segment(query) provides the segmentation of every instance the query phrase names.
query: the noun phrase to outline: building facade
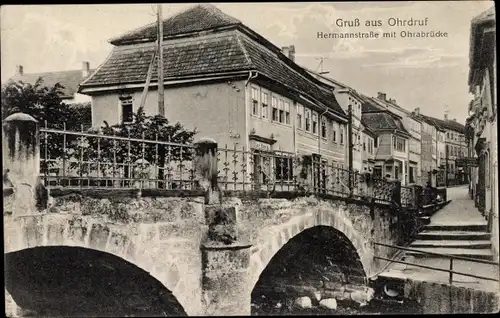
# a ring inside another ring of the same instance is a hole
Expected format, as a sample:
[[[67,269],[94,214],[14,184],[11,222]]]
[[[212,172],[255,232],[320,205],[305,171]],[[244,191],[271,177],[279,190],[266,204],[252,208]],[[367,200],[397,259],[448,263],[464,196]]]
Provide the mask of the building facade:
[[[496,44],[495,40],[496,32],[495,8],[493,7],[471,20],[471,27],[469,65],[469,91],[474,97],[469,110],[472,115],[468,125],[474,131],[471,140],[478,159],[478,167],[473,169],[475,174],[471,185],[474,194],[476,205],[488,220],[491,233],[493,255],[498,262],[499,257],[498,239],[499,237],[498,222],[498,152],[497,129],[497,100],[496,89],[497,85],[496,70]]]
[[[376,150],[374,156],[375,163],[374,166],[374,175],[378,177],[387,177],[401,180],[402,185],[407,185],[409,182],[407,167],[408,167],[409,155],[408,147],[411,136],[409,132],[405,129],[402,123],[402,118],[380,107],[376,101],[369,97],[363,96],[365,101],[362,107],[362,122],[376,135],[375,144]]]
[[[266,162],[266,153],[275,152],[318,155],[325,161],[339,167],[345,167],[345,156],[347,149],[347,116],[337,101],[332,89],[324,85],[295,63],[293,46],[280,49],[233,17],[227,15],[212,5],[205,4],[195,6],[163,21],[164,35],[163,44],[164,58],[164,114],[158,104],[157,62],[153,65],[150,85],[143,106],[146,115],[164,115],[171,123],[179,122],[188,129],[199,131],[195,138],[211,137],[218,142],[219,146],[227,149],[250,150],[255,153],[253,160],[255,166],[267,167],[264,175],[273,175],[275,162]],[[80,85],[80,92],[92,97],[92,121],[94,126],[101,126],[104,121],[110,124],[132,121],[134,112],[140,107],[148,70],[156,45],[156,26],[148,26],[111,40],[113,50],[108,57],[91,76]],[[198,16],[203,18],[193,24],[191,16]]]
[[[353,169],[356,171],[363,171],[373,169],[373,155],[375,152],[375,145],[374,134],[361,122],[362,114],[362,104],[364,103],[364,99],[360,94],[350,87],[333,79],[313,71],[308,70],[309,73],[314,76],[328,87],[331,87],[336,98],[345,113],[348,113],[350,105],[352,112],[352,141],[353,147],[352,151],[353,159]],[[349,151],[346,152],[345,163],[349,162]]]
[[[388,99],[385,93],[379,92],[377,98],[373,99],[379,105],[402,118],[402,123],[406,130],[406,131],[410,133],[411,137],[407,148],[408,156],[406,171],[408,171],[408,184],[422,184],[423,180],[421,170],[421,120],[413,116],[411,112],[401,107],[397,104],[395,99]]]

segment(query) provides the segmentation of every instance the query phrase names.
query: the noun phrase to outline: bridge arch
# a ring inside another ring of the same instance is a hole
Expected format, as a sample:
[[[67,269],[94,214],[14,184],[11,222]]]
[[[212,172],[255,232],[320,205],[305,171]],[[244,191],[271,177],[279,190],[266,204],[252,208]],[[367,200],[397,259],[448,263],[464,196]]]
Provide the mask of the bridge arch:
[[[261,232],[268,231],[269,233],[254,250],[251,256],[250,267],[249,271],[250,275],[249,280],[250,286],[255,286],[261,275],[275,255],[291,240],[307,230],[318,227],[325,227],[333,229],[342,234],[349,242],[358,256],[364,272],[366,276],[372,275],[373,257],[373,250],[368,242],[354,226],[344,209],[340,207],[338,210],[318,210],[294,217],[284,224],[270,228],[266,228]]]
[[[67,249],[71,248],[95,255],[100,254],[117,262],[120,260],[146,275],[163,286],[163,293],[171,293],[173,298],[179,302],[178,314],[185,314],[190,311],[189,299],[177,294],[177,288],[182,277],[182,273],[178,264],[165,262],[163,254],[159,253],[152,242],[155,234],[150,232],[139,226],[130,226],[123,225],[114,227],[108,226],[101,220],[94,220],[90,217],[83,217],[78,214],[70,215],[44,214],[33,216],[9,217],[4,219],[5,241],[5,256],[19,255],[28,251],[32,253],[38,249]]]
[[[111,254],[95,250],[71,246],[45,246],[29,248],[5,254],[6,270],[6,289],[22,312],[17,314],[23,315],[27,311],[38,316],[143,316],[186,316],[186,312],[172,293],[159,281],[137,266]]]

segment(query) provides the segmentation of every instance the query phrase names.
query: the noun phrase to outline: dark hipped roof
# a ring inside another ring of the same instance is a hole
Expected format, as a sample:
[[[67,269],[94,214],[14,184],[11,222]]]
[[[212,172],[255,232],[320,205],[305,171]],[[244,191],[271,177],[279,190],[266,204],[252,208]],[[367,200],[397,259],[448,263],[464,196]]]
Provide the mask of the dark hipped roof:
[[[408,134],[408,133],[399,120],[394,118],[390,113],[384,112],[380,112],[376,113],[362,113],[362,120],[367,126],[371,131],[375,132],[383,130],[396,130],[404,134]]]
[[[164,37],[169,37],[181,34],[185,34],[204,30],[225,27],[242,23],[240,21],[226,14],[211,4],[200,4],[177,14],[163,21],[163,33]],[[155,22],[112,39],[109,42],[114,45],[119,45],[129,43],[157,41],[157,24]]]
[[[362,121],[369,129],[375,133],[379,131],[394,130],[398,131],[406,135],[410,135],[404,127],[400,119],[401,117],[396,115],[385,109],[377,105],[375,101],[374,102],[372,98],[362,95],[361,96],[365,102],[362,105]]]
[[[480,62],[480,55],[487,53],[480,50],[486,50],[490,55],[494,45],[494,39],[491,35],[491,43],[483,43],[483,31],[485,27],[495,27],[495,23],[496,19],[494,6],[472,19],[471,24],[470,38],[469,45],[469,74],[468,83],[471,87],[473,85],[474,77],[474,73],[481,67]],[[485,48],[481,47],[485,44]]]
[[[163,43],[164,59],[164,80],[183,78],[189,78],[240,71],[256,71],[260,74],[276,82],[281,83],[297,93],[318,101],[323,105],[328,107],[335,113],[345,118],[346,116],[331,90],[326,88],[316,79],[296,64],[284,56],[279,49],[257,34],[238,23],[238,30],[224,31],[213,36],[195,37],[180,41],[166,39]],[[116,46],[104,63],[98,68],[96,72],[80,85],[80,90],[87,88],[127,84],[145,83],[149,65],[155,48],[151,45]],[[181,17],[191,20],[190,16],[186,14],[189,10],[167,20],[175,20],[179,25],[183,25]],[[205,12],[207,5],[193,7],[194,12]],[[204,20],[208,25],[210,17],[219,21],[219,15],[209,14]],[[152,83],[156,82],[157,74],[156,63],[153,68]]]
[[[65,88],[62,90],[63,94],[60,98],[73,98],[75,93],[77,93],[79,85],[85,78],[83,75],[82,70],[73,70],[69,71],[46,72],[42,73],[32,73],[20,75],[18,74],[9,79],[16,82],[20,81],[34,85],[40,76],[43,80],[42,86],[53,87],[57,82]],[[94,70],[89,70],[90,75]]]

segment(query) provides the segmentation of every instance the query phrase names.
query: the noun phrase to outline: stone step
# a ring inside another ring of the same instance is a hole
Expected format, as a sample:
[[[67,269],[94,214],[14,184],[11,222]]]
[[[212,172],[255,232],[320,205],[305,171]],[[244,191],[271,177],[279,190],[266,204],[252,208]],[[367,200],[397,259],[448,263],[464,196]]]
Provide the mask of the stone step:
[[[434,247],[430,248],[418,248],[424,252],[431,252],[450,255],[471,258],[479,259],[492,260],[493,258],[492,254],[490,249],[478,249],[456,248],[445,248],[441,247],[437,248]],[[438,258],[441,256],[429,255],[424,253],[407,251],[405,254],[421,258]]]
[[[487,224],[485,223],[471,224],[434,224],[430,224],[425,226],[425,230],[451,231],[481,231],[486,232],[488,231]]]
[[[459,248],[480,249],[487,249],[491,248],[491,241],[487,240],[418,240],[413,242],[410,246],[410,248],[442,247],[447,248]]]
[[[417,239],[422,240],[490,240],[490,233],[477,231],[433,231],[425,230],[417,234]]]

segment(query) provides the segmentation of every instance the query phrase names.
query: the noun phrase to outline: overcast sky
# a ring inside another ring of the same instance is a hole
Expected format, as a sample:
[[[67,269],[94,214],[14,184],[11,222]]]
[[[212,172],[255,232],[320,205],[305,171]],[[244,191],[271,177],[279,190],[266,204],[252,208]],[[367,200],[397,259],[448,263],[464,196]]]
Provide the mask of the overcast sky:
[[[339,3],[250,3],[245,4],[227,3],[215,4],[218,8],[241,21],[279,47],[294,44],[296,48],[296,62],[311,69],[318,69],[319,57],[324,57],[323,69],[331,72],[330,76],[369,96],[376,96],[377,92],[384,92],[408,110],[420,107],[422,113],[442,118],[447,106],[450,118],[454,118],[463,123],[467,115],[467,106],[470,98],[467,87],[470,19],[494,5],[492,1],[417,1],[419,2]],[[154,5],[123,5],[31,5],[1,6],[1,69],[2,83],[14,74],[16,65],[23,65],[25,73],[78,69],[83,61],[89,61],[92,69],[102,63],[112,48],[108,39],[155,21]],[[390,17],[404,19],[428,19],[427,27],[413,27],[413,30],[448,32],[448,38],[416,39],[395,38],[391,39],[317,39],[317,32],[362,31],[372,30],[376,32],[408,30],[412,28],[386,26]],[[334,23],[338,18],[346,20],[382,20],[383,27],[338,28]],[[195,4],[164,4],[163,11],[165,18]]]

